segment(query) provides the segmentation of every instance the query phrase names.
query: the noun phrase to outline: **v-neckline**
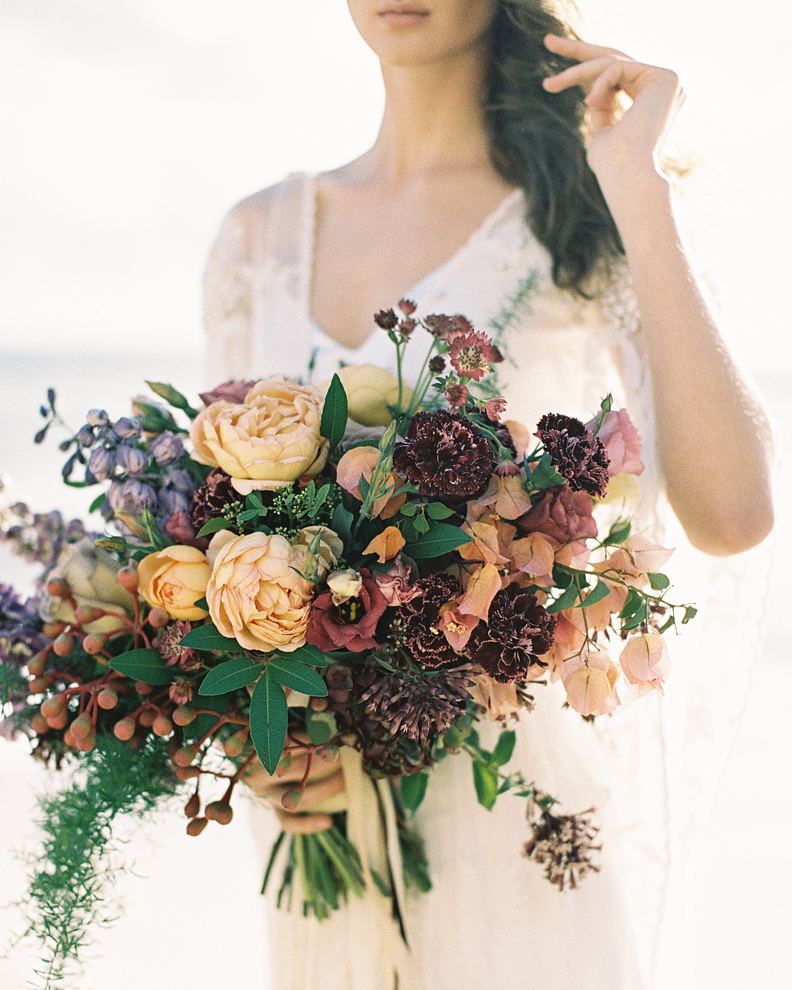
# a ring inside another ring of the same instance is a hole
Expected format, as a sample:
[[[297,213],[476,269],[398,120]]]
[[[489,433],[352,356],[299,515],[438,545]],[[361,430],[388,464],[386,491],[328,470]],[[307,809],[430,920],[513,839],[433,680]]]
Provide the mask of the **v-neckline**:
[[[303,276],[303,308],[306,321],[311,330],[325,339],[327,343],[351,354],[356,354],[363,350],[378,332],[376,327],[358,344],[354,346],[342,343],[325,329],[313,316],[311,306],[318,206],[318,171],[305,171],[304,176],[305,187],[304,196],[304,222],[302,252]],[[398,297],[416,299],[430,282],[459,262],[495,225],[525,190],[518,186],[511,190],[481,222],[459,247]],[[394,309],[399,300],[395,300],[393,304]]]

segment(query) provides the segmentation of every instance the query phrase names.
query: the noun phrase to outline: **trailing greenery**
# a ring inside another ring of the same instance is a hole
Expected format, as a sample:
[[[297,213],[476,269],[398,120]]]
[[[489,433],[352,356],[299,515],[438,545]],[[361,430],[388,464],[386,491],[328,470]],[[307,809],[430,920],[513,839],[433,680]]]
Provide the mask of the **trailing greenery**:
[[[36,938],[42,949],[42,967],[37,973],[45,990],[58,990],[87,943],[92,925],[110,920],[106,894],[114,872],[110,858],[117,845],[113,827],[118,815],[129,814],[142,817],[162,799],[171,795],[177,786],[163,740],[151,737],[138,750],[108,734],[101,734],[93,751],[82,756],[80,769],[66,789],[40,800],[42,844],[41,854],[31,858],[25,937]]]

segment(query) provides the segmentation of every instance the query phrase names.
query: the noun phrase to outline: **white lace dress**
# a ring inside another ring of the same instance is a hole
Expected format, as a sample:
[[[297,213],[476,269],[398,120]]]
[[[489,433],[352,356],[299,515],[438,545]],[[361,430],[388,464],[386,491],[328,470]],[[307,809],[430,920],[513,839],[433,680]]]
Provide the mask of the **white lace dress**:
[[[433,880],[432,892],[409,899],[406,913],[414,967],[399,978],[399,990],[476,990],[488,986],[502,990],[636,990],[660,986],[661,956],[677,988],[685,987],[685,964],[673,957],[674,879],[675,807],[668,780],[668,713],[675,707],[651,696],[592,726],[562,707],[563,690],[557,685],[537,690],[537,710],[520,718],[514,764],[575,812],[596,804],[603,844],[600,873],[587,879],[577,891],[560,894],[546,882],[537,866],[519,855],[526,836],[523,801],[506,796],[490,813],[477,805],[467,758],[447,759],[437,770],[416,821],[426,843]],[[552,285],[548,254],[525,225],[523,192],[512,191],[456,254],[403,294],[417,301],[420,313],[460,312],[494,335],[508,359],[500,369],[509,415],[533,427],[543,412],[562,411],[588,420],[607,391],[627,406],[645,438],[642,519],[653,522],[658,485],[650,391],[637,312],[625,267],[598,302],[578,302]],[[310,319],[309,298],[315,211],[315,173],[297,172],[234,207],[225,218],[209,254],[204,283],[208,381],[282,373],[301,375],[315,351],[315,382],[329,375],[339,362],[392,365],[392,347],[378,330],[356,351],[339,347]],[[276,990],[392,990],[392,971],[362,977],[354,960],[367,949],[345,912],[324,925],[272,911],[269,934]],[[256,819],[264,855],[277,830],[272,813],[263,809]],[[416,339],[407,350],[416,361],[426,351]]]

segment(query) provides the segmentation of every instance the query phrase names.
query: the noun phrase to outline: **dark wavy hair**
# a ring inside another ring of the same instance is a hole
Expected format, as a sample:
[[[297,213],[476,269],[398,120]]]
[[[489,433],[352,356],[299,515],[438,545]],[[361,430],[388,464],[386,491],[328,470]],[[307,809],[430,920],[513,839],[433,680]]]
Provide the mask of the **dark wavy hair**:
[[[552,256],[552,279],[558,287],[590,299],[586,281],[605,263],[624,253],[624,246],[596,178],[586,160],[584,137],[585,106],[581,89],[577,86],[559,93],[549,93],[542,88],[543,78],[576,63],[549,51],[542,40],[547,33],[578,38],[570,24],[563,20],[553,0],[500,0],[490,28],[491,50],[485,82],[484,107],[492,164],[505,179],[525,189],[528,205],[526,223]]]

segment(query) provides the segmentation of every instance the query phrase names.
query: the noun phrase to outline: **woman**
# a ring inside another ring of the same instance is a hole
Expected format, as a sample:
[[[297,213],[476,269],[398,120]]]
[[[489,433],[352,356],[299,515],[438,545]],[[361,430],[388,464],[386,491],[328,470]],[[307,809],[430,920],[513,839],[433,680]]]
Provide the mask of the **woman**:
[[[683,97],[676,73],[580,40],[544,0],[347,0],[355,26],[379,59],[387,95],[382,125],[370,151],[328,174],[297,172],[230,209],[210,253],[204,282],[211,377],[303,373],[312,353],[318,382],[341,362],[390,364],[390,346],[371,315],[407,295],[422,312],[461,312],[494,336],[507,357],[501,376],[509,416],[531,424],[551,408],[588,418],[604,393],[614,390],[630,410],[644,437],[646,466],[639,516],[657,532],[658,494],[662,489],[692,544],[710,555],[734,554],[760,542],[772,527],[769,429],[761,408],[740,377],[690,270],[674,217],[668,180],[658,165],[663,138]],[[668,742],[662,706],[651,698],[595,729],[572,717],[548,689],[520,725],[516,762],[574,810],[595,802],[603,829],[602,871],[573,893],[560,895],[518,858],[526,828],[518,802],[500,802],[489,815],[476,806],[465,766],[441,764],[417,820],[432,866],[434,889],[406,904],[411,959],[394,964],[375,933],[345,911],[324,924],[280,915],[272,918],[277,990],[371,990],[542,986],[575,990],[630,990],[657,985],[658,959],[671,909],[672,786],[666,771]],[[279,800],[302,769],[295,764],[273,780],[262,771],[252,783],[270,801],[284,827],[303,832],[326,827],[330,819],[312,808],[345,788],[339,769],[328,764],[315,772],[298,808],[283,809]],[[424,351],[416,341],[408,349],[416,360]]]

